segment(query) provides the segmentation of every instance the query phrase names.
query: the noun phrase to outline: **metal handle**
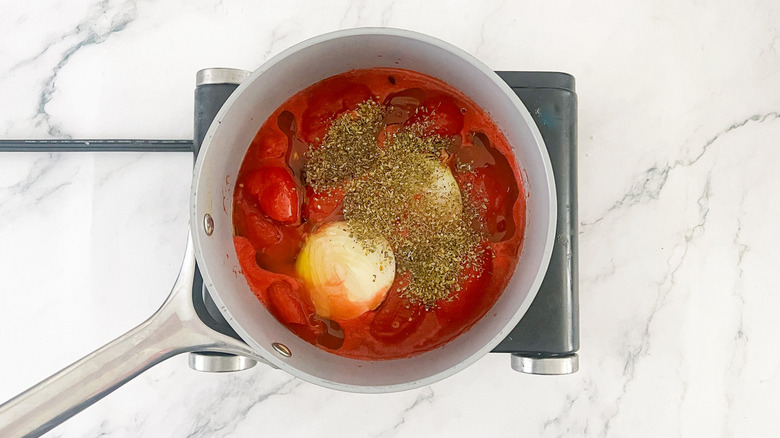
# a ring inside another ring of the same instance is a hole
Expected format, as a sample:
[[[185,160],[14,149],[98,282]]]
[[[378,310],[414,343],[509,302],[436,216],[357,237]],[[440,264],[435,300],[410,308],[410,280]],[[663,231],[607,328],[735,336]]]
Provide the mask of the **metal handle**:
[[[99,400],[139,374],[164,360],[180,353],[192,351],[209,351],[238,354],[265,362],[243,342],[209,329],[197,316],[192,305],[191,291],[195,266],[194,251],[191,238],[188,238],[184,261],[173,289],[165,302],[155,314],[137,327],[43,381],[0,406],[0,436],[6,437],[29,436],[39,436]]]

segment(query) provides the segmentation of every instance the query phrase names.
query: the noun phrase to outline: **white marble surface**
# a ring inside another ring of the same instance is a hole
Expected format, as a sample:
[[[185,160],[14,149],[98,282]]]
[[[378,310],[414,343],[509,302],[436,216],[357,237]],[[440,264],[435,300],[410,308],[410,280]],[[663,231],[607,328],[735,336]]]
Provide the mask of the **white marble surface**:
[[[91,0],[4,2],[0,16],[0,138],[191,138],[194,72],[202,67],[229,66],[250,69],[292,44],[326,31],[355,26],[393,26],[425,32],[456,44],[496,69],[567,71],[577,77],[579,103],[581,371],[566,377],[527,376],[511,371],[506,355],[489,355],[460,374],[426,388],[390,395],[353,395],[323,389],[262,366],[238,374],[212,375],[189,371],[184,356],[162,363],[49,433],[51,437],[272,436],[773,436],[780,425],[780,382],[778,250],[780,206],[780,9],[776,1],[590,2],[481,2],[421,1],[319,3],[213,0]],[[191,157],[179,154],[95,153],[4,153],[0,163],[0,402],[9,398],[139,323],[159,306],[176,276],[185,242]]]

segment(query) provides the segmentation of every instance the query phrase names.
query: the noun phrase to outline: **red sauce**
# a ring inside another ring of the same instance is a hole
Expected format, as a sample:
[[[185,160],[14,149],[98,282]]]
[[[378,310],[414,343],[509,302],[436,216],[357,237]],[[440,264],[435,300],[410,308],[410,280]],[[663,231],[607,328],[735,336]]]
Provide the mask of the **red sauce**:
[[[409,70],[379,68],[351,71],[324,80],[296,94],[275,111],[258,131],[242,163],[234,196],[235,247],[243,272],[252,291],[278,320],[304,339],[331,353],[358,359],[377,360],[409,357],[441,346],[466,331],[492,307],[510,279],[518,259],[524,235],[525,199],[520,172],[510,146],[503,135],[487,114],[463,94],[440,80]],[[435,108],[432,133],[456,136],[451,169],[459,185],[472,184],[471,196],[487,200],[487,210],[483,218],[487,226],[486,252],[480,272],[463,272],[460,290],[452,301],[441,303],[431,311],[411,304],[398,292],[405,279],[399,275],[380,306],[353,319],[332,321],[317,317],[308,294],[296,276],[295,261],[304,241],[317,224],[342,219],[341,204],[343,193],[338,190],[317,193],[300,179],[307,149],[317,146],[336,117],[368,99],[373,99],[394,108],[385,120],[389,130],[431,111],[415,111],[418,106]],[[462,171],[454,166],[456,161],[471,163],[471,171]]]

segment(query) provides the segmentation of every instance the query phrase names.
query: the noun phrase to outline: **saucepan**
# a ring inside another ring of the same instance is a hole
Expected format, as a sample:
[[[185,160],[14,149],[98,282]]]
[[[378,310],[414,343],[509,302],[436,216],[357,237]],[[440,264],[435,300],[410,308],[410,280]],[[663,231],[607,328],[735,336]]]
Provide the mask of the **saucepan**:
[[[166,302],[152,317],[134,329],[25,392],[0,407],[0,430],[3,436],[41,434],[96,401],[155,364],[182,352],[222,352],[247,356],[280,369],[306,381],[337,390],[367,393],[380,393],[406,390],[433,383],[465,368],[493,349],[518,322],[530,305],[545,274],[553,246],[556,212],[555,190],[552,170],[543,141],[529,113],[515,94],[492,70],[465,52],[432,37],[404,30],[380,28],[366,28],[334,32],[307,40],[275,56],[251,74],[227,100],[207,132],[194,169],[190,203],[190,236],[180,274]],[[443,346],[410,358],[380,361],[361,361],[331,354],[303,341],[278,322],[252,294],[241,272],[233,244],[232,205],[234,183],[243,158],[257,130],[273,111],[295,93],[321,80],[348,70],[373,67],[395,67],[417,71],[443,80],[463,92],[491,115],[512,146],[521,168],[527,199],[526,230],[520,259],[509,284],[492,309],[467,332]],[[196,315],[190,294],[196,260],[205,284],[222,315],[244,342],[209,329]]]

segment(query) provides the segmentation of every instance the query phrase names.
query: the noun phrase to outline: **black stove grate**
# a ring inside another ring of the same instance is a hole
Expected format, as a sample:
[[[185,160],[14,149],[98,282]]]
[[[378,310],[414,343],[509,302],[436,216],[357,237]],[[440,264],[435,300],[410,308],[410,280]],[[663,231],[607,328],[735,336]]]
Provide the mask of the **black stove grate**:
[[[574,78],[569,74],[553,72],[525,72],[506,71],[498,73],[525,104],[538,127],[549,152],[556,183],[558,213],[555,245],[547,272],[537,296],[520,322],[492,352],[512,354],[512,366],[519,371],[540,374],[564,374],[576,371],[579,342],[577,216],[577,101]],[[194,140],[81,140],[59,139],[33,140],[0,140],[0,152],[105,151],[186,152],[197,153],[208,128],[221,107],[238,85],[234,83],[214,82],[197,84],[195,92],[195,113]],[[200,274],[196,269],[193,291],[193,303],[200,318],[213,329],[234,337],[239,337],[222,317],[204,286]],[[199,78],[236,77],[236,70],[220,69],[208,69],[200,72],[227,72],[231,74],[198,75]]]
[[[538,127],[547,147],[555,177],[557,197],[557,219],[556,238],[551,259],[545,278],[535,299],[525,315],[509,336],[495,348],[494,352],[517,353],[534,357],[551,357],[571,355],[579,350],[577,193],[577,101],[573,77],[563,73],[541,72],[498,72],[525,104]]]

